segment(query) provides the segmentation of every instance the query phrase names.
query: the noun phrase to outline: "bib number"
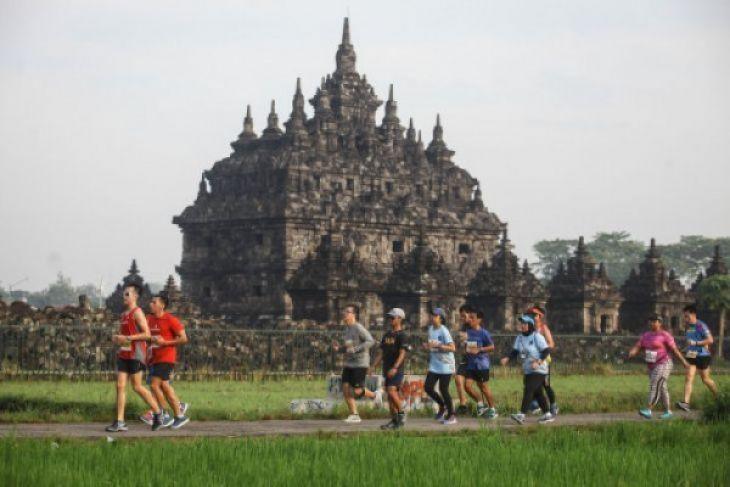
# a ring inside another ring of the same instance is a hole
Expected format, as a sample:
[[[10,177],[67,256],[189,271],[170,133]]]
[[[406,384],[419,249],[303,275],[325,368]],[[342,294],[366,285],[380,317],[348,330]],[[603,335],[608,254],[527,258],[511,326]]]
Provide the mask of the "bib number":
[[[687,351],[686,356],[686,358],[693,359],[695,359],[697,356],[698,352],[694,350],[690,350],[692,351]]]
[[[658,352],[649,350],[645,350],[645,362],[648,363],[656,363],[658,354]]]
[[[130,346],[121,346],[119,349],[120,352],[130,352],[132,351],[132,347]]]

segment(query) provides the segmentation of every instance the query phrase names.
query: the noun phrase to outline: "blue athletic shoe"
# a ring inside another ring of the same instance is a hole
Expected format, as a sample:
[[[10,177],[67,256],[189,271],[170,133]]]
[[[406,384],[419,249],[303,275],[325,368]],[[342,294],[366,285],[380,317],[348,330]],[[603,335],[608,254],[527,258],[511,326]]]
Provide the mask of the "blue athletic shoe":
[[[639,410],[639,415],[645,418],[646,419],[652,419],[652,412],[650,409],[644,408]]]
[[[673,418],[673,413],[670,411],[665,411],[660,417],[660,419],[664,420],[668,420]]]

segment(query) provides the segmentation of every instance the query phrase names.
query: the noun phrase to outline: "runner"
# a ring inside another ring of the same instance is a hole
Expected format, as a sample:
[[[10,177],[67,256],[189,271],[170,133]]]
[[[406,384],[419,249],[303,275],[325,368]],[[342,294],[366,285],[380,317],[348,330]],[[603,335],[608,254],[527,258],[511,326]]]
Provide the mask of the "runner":
[[[168,402],[163,397],[163,401],[159,403],[160,407],[163,409],[163,414],[162,423],[168,423],[171,417],[168,412],[171,408]],[[153,421],[154,412],[152,409],[148,409],[143,415],[140,415],[139,420],[147,425],[151,426]],[[154,373],[154,365],[150,364],[147,368],[146,381],[147,385],[151,387],[152,377]],[[186,415],[188,407],[188,403],[180,401],[180,410],[182,415]],[[151,357],[151,352],[148,346],[148,352],[147,356],[149,364]],[[173,377],[170,377],[169,384],[173,385]]]
[[[453,401],[450,395],[449,388],[451,378],[455,371],[455,362],[454,358],[455,344],[446,325],[446,314],[442,308],[434,308],[431,314],[431,325],[428,330],[428,343],[424,344],[424,348],[429,351],[429,368],[425,383],[425,391],[439,407],[435,419],[446,425],[452,425],[458,423],[453,408]],[[438,382],[440,394],[436,392],[434,387]]]
[[[174,414],[174,419],[170,417],[165,418],[164,411],[161,427],[171,426],[172,429],[178,429],[189,422],[189,418],[183,413],[182,408],[176,393],[170,383],[170,379],[177,359],[177,346],[187,343],[188,339],[184,327],[178,318],[166,311],[169,304],[167,294],[160,293],[154,296],[149,304],[152,314],[147,317],[152,337],[152,343],[150,347],[151,355],[151,363],[150,372],[152,389],[159,404],[169,403]]]
[[[697,319],[697,308],[693,305],[687,305],[683,311],[684,321],[686,325],[687,350],[685,356],[689,365],[686,372],[683,401],[677,402],[676,406],[685,411],[690,411],[690,403],[695,375],[698,370],[702,381],[712,393],[716,399],[718,395],[718,390],[717,386],[710,376],[710,370],[711,354],[708,347],[713,344],[714,340],[712,335],[707,325],[702,321]]]
[[[670,398],[667,384],[673,365],[669,352],[673,352],[686,368],[690,367],[678,349],[671,334],[662,329],[662,318],[657,315],[651,315],[647,321],[651,330],[644,333],[628,353],[628,357],[634,357],[643,349],[645,354],[645,358],[648,368],[650,381],[647,408],[639,409],[639,414],[646,419],[652,419],[652,409],[661,398],[666,411],[661,415],[660,419],[671,419],[673,415],[670,408]]]
[[[382,361],[385,383],[389,406],[392,417],[391,421],[381,427],[381,429],[398,429],[404,426],[405,420],[405,413],[402,406],[402,402],[398,390],[402,384],[404,377],[404,366],[406,355],[410,348],[407,337],[402,329],[405,312],[400,308],[393,308],[386,315],[391,323],[391,330],[384,335],[381,341],[381,352],[374,362],[373,369]]]
[[[549,348],[554,352],[555,348],[555,343],[550,329],[545,319],[546,313],[542,307],[536,305],[528,310],[527,314],[532,315],[535,321],[536,331],[544,336]],[[548,369],[545,379],[544,389],[548,399],[550,411],[553,416],[557,415],[559,409],[556,400],[556,395],[551,385],[551,374],[550,374],[552,358],[552,354],[546,358]],[[533,401],[535,408],[537,407],[537,403]]]
[[[142,383],[142,377],[141,373],[144,368],[146,349],[146,342],[150,337],[150,331],[143,311],[137,305],[137,300],[141,293],[141,288],[133,283],[123,288],[123,301],[126,310],[121,314],[119,334],[111,336],[113,343],[119,346],[117,357],[116,404],[117,419],[105,430],[109,432],[120,432],[129,430],[124,420],[127,382],[131,381],[134,390],[156,413],[153,417],[153,429],[159,428],[161,423],[161,411],[155,399],[151,393]]]
[[[469,328],[469,315],[474,311],[472,307],[468,305],[464,305],[459,308],[460,328],[458,335],[459,342],[457,347],[458,351],[458,363],[456,373],[455,381],[459,403],[456,413],[456,415],[468,414],[467,399],[465,387],[467,360],[467,356],[465,352],[466,340],[466,333]]]
[[[354,305],[348,305],[343,311],[343,323],[345,327],[344,337],[344,346],[340,345],[338,341],[333,341],[333,351],[344,353],[344,365],[342,373],[342,385],[343,395],[349,411],[349,415],[344,421],[348,423],[360,423],[361,419],[357,410],[356,400],[364,397],[375,400],[377,404],[382,404],[382,396],[380,391],[373,392],[365,388],[365,381],[370,363],[370,356],[369,351],[375,342],[369,332],[357,320],[358,308]]]
[[[477,416],[484,416],[488,419],[493,419],[498,416],[494,406],[494,400],[488,384],[490,373],[490,367],[489,352],[494,351],[495,347],[492,339],[488,331],[482,327],[484,316],[482,311],[470,312],[469,320],[470,326],[467,332],[466,348],[467,360],[465,390],[477,403]],[[473,387],[475,381],[478,385],[481,395],[474,392]],[[483,403],[485,398],[489,407]]]
[[[501,364],[506,366],[510,359],[519,357],[522,361],[522,365],[524,376],[524,384],[523,397],[520,412],[511,415],[512,420],[520,424],[524,424],[526,414],[529,410],[530,403],[535,397],[540,407],[546,413],[538,419],[538,423],[546,423],[554,421],[554,417],[549,411],[543,391],[545,377],[548,372],[546,359],[551,351],[544,336],[536,332],[534,319],[529,315],[522,315],[519,319],[521,326],[521,335],[517,336],[510,355],[501,359]]]

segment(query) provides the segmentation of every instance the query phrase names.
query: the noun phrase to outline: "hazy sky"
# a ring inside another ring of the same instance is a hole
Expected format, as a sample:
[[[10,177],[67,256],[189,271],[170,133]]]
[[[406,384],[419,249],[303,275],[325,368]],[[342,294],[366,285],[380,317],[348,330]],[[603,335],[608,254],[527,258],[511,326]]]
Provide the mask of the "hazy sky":
[[[384,99],[392,81],[403,124],[412,116],[428,142],[436,113],[441,113],[447,143],[456,152],[455,161],[481,180],[486,205],[508,223],[518,254],[530,257],[535,240],[625,229],[644,241],[655,235],[660,243],[674,241],[684,234],[730,236],[730,4],[727,0],[575,1],[376,2],[252,1],[0,1],[0,285],[28,277],[22,288],[41,289],[61,270],[77,284],[104,279],[107,290],[125,274],[132,257],[136,257],[147,281],[163,281],[181,258],[181,235],[170,219],[194,200],[201,172],[230,153],[229,144],[240,131],[246,103],[251,103],[257,132],[263,129],[270,99],[276,99],[282,123],[289,116],[296,77],[301,76],[307,100],[323,75],[332,71],[343,18],[349,11],[358,67]]]

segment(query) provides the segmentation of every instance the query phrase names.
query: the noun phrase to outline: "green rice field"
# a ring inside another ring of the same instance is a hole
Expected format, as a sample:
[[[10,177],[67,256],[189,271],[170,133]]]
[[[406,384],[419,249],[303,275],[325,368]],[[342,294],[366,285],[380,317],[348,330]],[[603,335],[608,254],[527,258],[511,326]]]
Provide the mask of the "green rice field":
[[[517,430],[498,430],[435,436],[398,433],[279,438],[167,440],[163,439],[106,441],[0,439],[0,485],[52,486],[147,485],[156,487],[170,485],[420,485],[604,486],[727,486],[730,478],[730,422],[701,423],[678,420],[666,423],[621,423],[584,428],[528,428]]]

